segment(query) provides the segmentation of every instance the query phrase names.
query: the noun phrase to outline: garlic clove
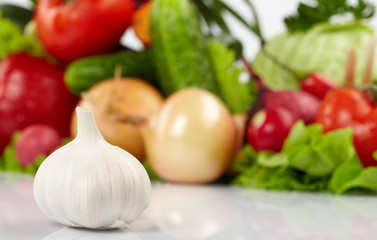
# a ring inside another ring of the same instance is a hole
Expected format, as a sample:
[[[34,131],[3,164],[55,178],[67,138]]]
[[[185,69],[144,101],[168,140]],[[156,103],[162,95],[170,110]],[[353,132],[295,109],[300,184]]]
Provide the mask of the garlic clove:
[[[67,226],[104,229],[111,228],[127,227],[133,221],[140,216],[149,203],[151,190],[151,184],[147,173],[139,161],[129,153],[120,148],[107,143],[101,135],[95,123],[91,110],[78,107],[76,110],[78,118],[78,130],[77,137],[71,142],[57,150],[47,157],[38,170],[34,182],[34,196],[39,207],[49,217]]]

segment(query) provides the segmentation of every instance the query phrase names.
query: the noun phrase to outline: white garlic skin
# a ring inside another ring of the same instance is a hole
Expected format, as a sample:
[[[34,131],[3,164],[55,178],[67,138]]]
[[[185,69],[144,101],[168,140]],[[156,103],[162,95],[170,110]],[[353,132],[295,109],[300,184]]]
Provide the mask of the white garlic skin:
[[[95,124],[92,112],[87,109],[77,108],[78,122],[78,135],[73,141],[58,149],[46,158],[38,170],[34,180],[34,194],[35,200],[40,209],[49,217],[67,226],[103,229],[126,227],[140,216],[149,203],[151,191],[151,184],[147,173],[139,161],[129,153],[120,148],[107,143],[100,134]]]

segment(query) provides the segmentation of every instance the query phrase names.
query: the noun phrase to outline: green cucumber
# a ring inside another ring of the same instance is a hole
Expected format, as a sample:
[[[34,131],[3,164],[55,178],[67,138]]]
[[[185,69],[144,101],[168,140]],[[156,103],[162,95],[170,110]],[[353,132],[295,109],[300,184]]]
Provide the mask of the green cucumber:
[[[155,86],[157,86],[157,76],[151,50],[147,49],[147,50],[139,52],[125,51],[121,51],[114,53],[87,57],[79,59],[73,62],[68,66],[64,76],[66,85],[71,92],[78,95],[83,91],[85,91],[95,84],[103,80],[114,77],[114,73],[117,66],[120,66],[122,70],[122,76],[142,79],[150,83]]]
[[[151,15],[151,25],[152,47],[161,90],[164,95],[168,95],[178,90],[189,87],[199,87],[211,91],[219,96],[219,91],[213,71],[205,37],[202,33],[201,29],[199,16],[197,10],[191,0],[154,0],[152,4]]]

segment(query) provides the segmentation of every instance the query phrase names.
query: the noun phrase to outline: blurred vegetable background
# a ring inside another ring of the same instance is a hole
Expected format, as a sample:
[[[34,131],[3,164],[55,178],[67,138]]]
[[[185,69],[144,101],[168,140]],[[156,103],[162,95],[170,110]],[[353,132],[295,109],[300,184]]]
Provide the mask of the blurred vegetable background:
[[[354,191],[377,191],[377,146],[370,142],[377,142],[377,122],[375,118],[375,84],[377,71],[375,31],[371,22],[375,13],[375,6],[369,1],[359,0],[355,2],[311,0],[297,5],[297,1],[287,1],[287,7],[292,7],[285,19],[278,24],[279,34],[270,32],[274,23],[266,21],[267,15],[262,16],[257,1],[245,0],[232,1],[218,0],[142,0],[63,1],[40,0],[26,2],[27,8],[0,2],[0,149],[3,153],[0,162],[0,170],[34,173],[47,154],[76,134],[76,120],[72,113],[76,105],[88,107],[93,110],[99,128],[106,140],[130,152],[144,164],[153,179],[181,183],[203,184],[217,182],[240,185],[246,187],[287,190],[325,191],[339,193]]]

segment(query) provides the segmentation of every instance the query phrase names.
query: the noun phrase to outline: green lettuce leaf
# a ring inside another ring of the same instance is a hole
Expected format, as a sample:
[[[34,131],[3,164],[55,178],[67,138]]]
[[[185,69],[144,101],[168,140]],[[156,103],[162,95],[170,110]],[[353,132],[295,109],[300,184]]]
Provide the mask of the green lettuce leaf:
[[[309,146],[306,146],[301,148],[299,152],[290,160],[290,165],[294,168],[302,171],[314,176],[321,176],[326,175],[331,173],[335,167],[334,163],[329,159],[321,155],[320,153]]]
[[[352,142],[352,130],[348,128],[341,129],[329,132],[325,135],[322,134],[322,126],[318,124],[314,124],[307,126],[301,121],[298,121],[292,128],[283,146],[283,152],[289,156],[291,168],[292,167],[315,176],[324,176],[332,173],[337,166],[351,158],[355,154]]]
[[[264,151],[257,155],[257,161],[260,166],[267,168],[271,168],[288,166],[289,162],[288,156],[286,154],[282,153],[278,153],[274,154],[273,152],[269,151]]]
[[[31,36],[25,36],[18,26],[9,20],[3,17],[0,11],[0,59],[6,57],[7,55],[22,52],[26,52],[32,55],[37,56],[45,57],[47,55],[43,47],[39,41],[35,38]]]
[[[360,162],[356,155],[353,156],[353,157],[339,166],[334,172],[330,181],[329,187],[331,191],[335,192],[336,193],[342,193],[346,190],[345,186],[351,181],[357,177],[363,171],[363,167]]]
[[[374,35],[374,31],[371,27],[357,23],[351,23],[344,25],[338,24],[320,23],[311,28],[307,31],[291,32],[287,32],[277,36],[267,43],[264,47],[257,55],[253,63],[254,70],[260,75],[267,86],[274,89],[299,89],[299,82],[297,78],[279,66],[267,56],[263,49],[268,52],[268,55],[272,55],[281,62],[288,66],[301,76],[317,71],[322,73],[334,81],[341,84],[344,80],[344,73],[347,51],[352,48],[357,52],[356,78],[355,83],[361,83],[366,61],[367,46]],[[373,79],[377,79],[377,61],[374,61]]]
[[[246,145],[241,153],[242,157],[236,159],[235,164],[239,174],[234,180],[233,184],[251,188],[258,188],[278,190],[298,190],[342,193],[355,188],[362,188],[374,191],[377,190],[377,177],[372,177],[373,170],[363,169],[355,151],[352,140],[352,129],[346,128],[336,130],[323,134],[321,125],[315,124],[307,126],[301,121],[298,121],[292,128],[284,144],[282,151],[277,153],[269,151],[265,151],[255,152],[250,145]]]
[[[346,191],[348,191],[352,189],[359,188],[365,189],[373,191],[377,194],[377,167],[368,167],[364,169],[363,169],[359,175],[355,178],[350,181],[345,183],[339,190],[338,193],[342,193]]]
[[[235,159],[234,164],[234,169],[241,172],[248,169],[252,167],[256,160],[257,154],[257,153],[250,145],[246,145],[246,146],[242,148],[241,152],[239,153]]]
[[[244,187],[260,189],[268,189],[279,190],[296,189],[304,190],[307,188],[300,182],[300,178],[297,172],[289,168],[282,167],[276,168],[263,167],[257,164],[256,164],[251,167],[247,169],[241,174],[233,181],[233,184],[240,185]]]
[[[283,147],[283,151],[287,152],[293,149],[310,144],[311,141],[316,138],[320,138],[322,135],[323,130],[323,126],[319,124],[312,124],[306,127],[303,121],[298,121],[292,128],[288,136],[284,142]]]

